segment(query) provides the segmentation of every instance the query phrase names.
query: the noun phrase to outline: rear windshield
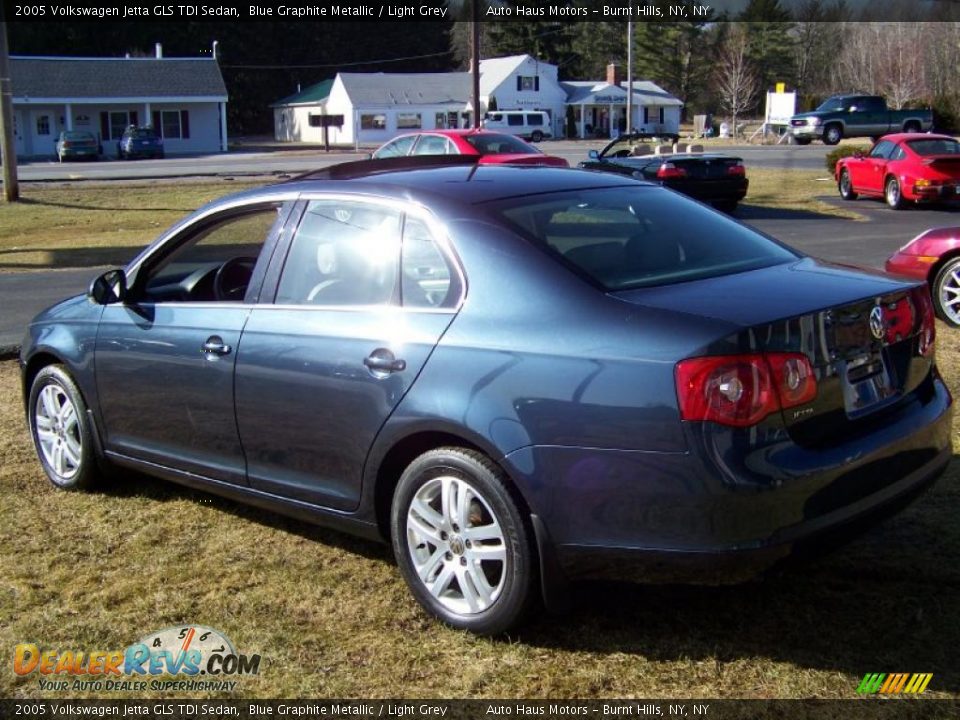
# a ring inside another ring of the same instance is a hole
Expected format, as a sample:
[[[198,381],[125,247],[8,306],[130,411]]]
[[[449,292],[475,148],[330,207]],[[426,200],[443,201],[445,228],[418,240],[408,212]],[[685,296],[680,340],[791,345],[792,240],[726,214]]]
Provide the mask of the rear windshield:
[[[912,151],[919,155],[924,156],[951,154],[960,154],[960,144],[955,140],[947,138],[931,138],[929,139],[911,140],[906,143]]]
[[[665,189],[640,185],[633,187],[594,189],[531,196],[490,203],[509,225],[609,291],[616,291],[695,280],[753,270],[796,260],[799,255],[722,214]]]
[[[482,155],[503,154],[537,154],[541,152],[537,149],[515,136],[503,134],[479,134],[464,136],[464,139]]]
[[[62,134],[62,136],[65,140],[78,141],[93,141],[94,139],[90,133],[79,131],[67,131]]]
[[[144,139],[151,139],[157,137],[156,132],[150,128],[139,128],[135,129],[132,129],[128,131],[129,136],[133,138]]]

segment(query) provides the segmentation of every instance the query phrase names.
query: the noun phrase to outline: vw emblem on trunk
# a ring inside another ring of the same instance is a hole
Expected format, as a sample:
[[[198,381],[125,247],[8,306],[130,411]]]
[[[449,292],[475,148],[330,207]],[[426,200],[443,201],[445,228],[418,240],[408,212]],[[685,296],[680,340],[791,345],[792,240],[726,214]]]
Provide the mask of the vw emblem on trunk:
[[[885,333],[885,325],[882,306],[879,305],[874,307],[869,316],[869,325],[872,335],[878,340],[883,338]]]

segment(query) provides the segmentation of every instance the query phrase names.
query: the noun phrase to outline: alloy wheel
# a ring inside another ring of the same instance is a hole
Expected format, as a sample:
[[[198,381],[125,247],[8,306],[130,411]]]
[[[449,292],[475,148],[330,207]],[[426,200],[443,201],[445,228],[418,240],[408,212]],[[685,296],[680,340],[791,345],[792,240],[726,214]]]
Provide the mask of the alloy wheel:
[[[35,409],[34,419],[38,444],[45,461],[59,477],[69,480],[76,476],[81,467],[83,454],[81,429],[77,410],[67,393],[60,385],[50,382],[41,389]]]

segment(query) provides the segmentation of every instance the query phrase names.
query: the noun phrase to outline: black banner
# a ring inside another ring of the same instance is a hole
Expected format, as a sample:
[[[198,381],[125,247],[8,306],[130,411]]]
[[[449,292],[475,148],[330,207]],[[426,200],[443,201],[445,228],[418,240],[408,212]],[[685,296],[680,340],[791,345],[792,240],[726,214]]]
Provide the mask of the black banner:
[[[697,718],[716,720],[934,720],[960,718],[960,700],[938,700],[922,698],[875,698],[844,700],[486,700],[186,700],[105,701],[74,700],[0,701],[0,716],[5,720],[19,718],[60,720],[91,717],[146,718],[165,720],[190,720],[202,718],[236,718],[251,720],[282,718],[326,720],[368,720],[376,717],[391,720],[435,720],[497,718],[542,718],[546,719],[587,718],[602,720],[625,718]]]
[[[409,2],[390,0],[317,0],[286,4],[256,0],[217,0],[194,4],[156,4],[147,0],[78,0],[74,2],[41,2],[3,0],[3,14],[6,21],[24,22],[74,21],[79,22],[113,22],[125,20],[168,22],[241,20],[315,22],[361,21],[384,22],[425,21],[450,22],[471,20],[473,0],[417,0]],[[711,22],[735,19],[747,5],[747,0],[569,0],[475,0],[479,4],[477,17],[482,22],[538,21]],[[960,6],[952,0],[888,0],[881,2],[866,0],[847,0],[843,5],[843,21],[943,21],[960,19]],[[805,0],[781,0],[781,6],[797,21],[818,21],[818,15],[809,15],[811,4]]]

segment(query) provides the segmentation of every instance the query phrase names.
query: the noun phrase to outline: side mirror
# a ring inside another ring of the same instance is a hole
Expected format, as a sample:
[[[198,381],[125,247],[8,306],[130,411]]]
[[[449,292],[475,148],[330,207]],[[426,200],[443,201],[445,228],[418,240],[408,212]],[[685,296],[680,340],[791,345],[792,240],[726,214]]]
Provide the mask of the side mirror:
[[[588,158],[592,160],[599,160],[600,158],[599,154],[597,150],[589,150],[588,153]]]
[[[127,292],[126,277],[123,269],[112,269],[102,274],[92,281],[87,294],[96,304],[105,305],[118,303],[123,301]]]

